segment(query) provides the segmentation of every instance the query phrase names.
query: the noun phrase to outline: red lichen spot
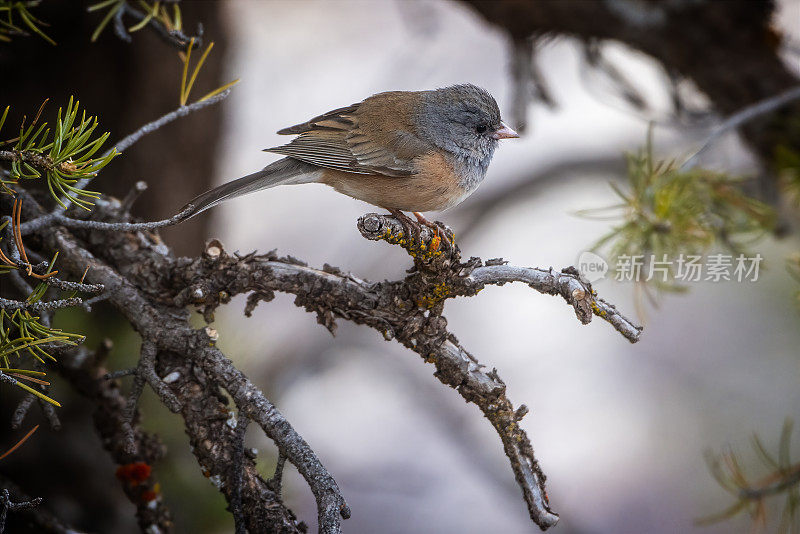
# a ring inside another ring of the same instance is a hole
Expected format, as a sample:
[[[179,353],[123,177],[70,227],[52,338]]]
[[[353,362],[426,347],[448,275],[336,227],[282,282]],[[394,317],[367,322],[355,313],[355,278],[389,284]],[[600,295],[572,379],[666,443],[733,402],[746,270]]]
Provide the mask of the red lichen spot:
[[[142,492],[140,496],[143,502],[150,502],[156,499],[158,495],[155,491],[151,490],[147,490]]]
[[[161,492],[161,488],[159,483],[155,483],[151,489],[149,489],[142,487],[138,495],[139,500],[144,503],[148,503],[156,500]]]
[[[136,486],[142,483],[148,479],[151,473],[151,466],[143,462],[136,462],[128,464],[121,465],[117,468],[116,473],[117,478],[128,483],[130,486]]]

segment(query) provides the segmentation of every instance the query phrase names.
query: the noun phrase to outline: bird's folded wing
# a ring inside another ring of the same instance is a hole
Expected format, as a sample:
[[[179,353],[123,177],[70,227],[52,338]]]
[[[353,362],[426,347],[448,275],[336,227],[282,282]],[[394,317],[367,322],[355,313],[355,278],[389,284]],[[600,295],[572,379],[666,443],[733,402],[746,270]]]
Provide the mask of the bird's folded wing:
[[[295,135],[314,130],[329,129],[339,129],[346,128],[348,123],[352,123],[352,117],[357,110],[361,103],[357,103],[350,106],[339,108],[313,118],[306,122],[279,130],[277,133],[281,135]]]
[[[408,176],[415,173],[414,158],[431,148],[413,133],[405,120],[396,121],[389,127],[383,123],[385,114],[377,118],[372,116],[368,100],[363,103],[337,109],[300,124],[280,130],[278,134],[299,134],[289,144],[264,150],[284,155],[318,166],[353,173],[392,176]]]

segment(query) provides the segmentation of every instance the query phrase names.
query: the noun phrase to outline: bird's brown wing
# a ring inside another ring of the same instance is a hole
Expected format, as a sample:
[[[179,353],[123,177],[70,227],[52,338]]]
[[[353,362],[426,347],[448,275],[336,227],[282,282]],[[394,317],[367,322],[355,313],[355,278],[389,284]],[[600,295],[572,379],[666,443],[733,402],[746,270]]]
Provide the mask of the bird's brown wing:
[[[300,124],[280,130],[278,134],[299,134],[296,138],[285,145],[264,150],[281,154],[321,167],[355,173],[400,177],[415,174],[414,158],[429,151],[432,147],[417,137],[410,115],[409,96],[414,93],[396,92],[376,95],[359,104],[337,109]]]
[[[357,103],[350,106],[339,108],[313,118],[306,122],[279,130],[277,133],[281,135],[295,135],[314,130],[327,129],[340,129],[348,123],[353,115],[357,110],[361,103]]]

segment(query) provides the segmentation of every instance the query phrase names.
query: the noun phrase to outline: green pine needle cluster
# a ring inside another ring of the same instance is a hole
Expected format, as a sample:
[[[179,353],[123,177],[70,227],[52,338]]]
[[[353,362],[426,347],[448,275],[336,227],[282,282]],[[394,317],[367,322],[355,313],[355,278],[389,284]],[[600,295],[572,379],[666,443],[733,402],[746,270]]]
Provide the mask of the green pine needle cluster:
[[[56,345],[75,345],[83,341],[84,336],[51,328],[41,324],[39,316],[35,316],[24,310],[15,310],[10,313],[5,310],[0,310],[0,319],[2,319],[0,326],[0,358],[6,367],[10,366],[10,358],[28,354],[34,358],[40,363],[44,364],[46,359],[54,362],[57,360],[47,351]]]
[[[800,464],[793,464],[791,458],[791,446],[792,421],[788,418],[783,426],[776,455],[769,453],[758,436],[752,435],[753,449],[767,473],[758,480],[752,481],[744,473],[741,460],[731,451],[718,455],[707,453],[706,458],[710,471],[721,487],[736,498],[736,502],[726,510],[696,521],[701,525],[707,525],[731,518],[743,512],[749,513],[753,522],[752,531],[767,531],[768,513],[767,499],[782,496],[784,500],[780,518],[774,531],[781,534],[795,533],[800,531],[800,515],[798,511],[800,504]]]
[[[44,179],[55,202],[66,208],[65,202],[71,202],[87,210],[92,204],[87,199],[96,198],[99,194],[76,187],[77,182],[93,177],[118,154],[112,149],[100,157],[95,156],[107,139],[108,133],[97,135],[98,120],[80,111],[79,103],[71,98],[65,109],[59,109],[54,126],[39,122],[43,105],[32,122],[26,126],[24,120],[16,138],[0,143],[0,159],[8,163],[9,167],[0,180],[0,194],[15,194],[13,186],[23,180]],[[66,346],[73,346],[83,341],[83,336],[49,327],[27,309],[7,310],[0,311],[0,370],[5,380],[56,406],[60,405],[41,391],[22,382],[26,381],[46,385],[38,376],[44,376],[44,372],[27,369],[20,361],[25,355],[41,365],[54,360],[53,349]],[[0,232],[11,223],[14,242],[9,245],[16,248],[22,260],[14,261],[1,253],[0,275],[16,270],[21,273],[27,269],[28,278],[39,280],[25,300],[25,304],[33,304],[42,300],[50,287],[46,281],[49,276],[56,274],[53,269],[57,256],[53,258],[44,274],[33,273],[24,251],[20,226],[21,200],[17,199],[14,206],[15,214],[0,223]],[[0,119],[0,130],[7,119],[9,109],[7,106]]]
[[[46,122],[37,127],[37,119],[26,128],[23,123],[18,137],[8,142],[16,142],[10,152],[15,155],[11,162],[10,174],[6,179],[0,180],[4,187],[8,187],[22,180],[38,179],[44,176],[52,196],[62,207],[66,208],[65,201],[69,201],[88,210],[92,203],[89,199],[99,198],[99,193],[75,187],[76,183],[81,180],[92,178],[115,157],[119,154],[113,149],[98,157],[93,157],[109,137],[109,132],[94,136],[98,124],[97,117],[86,117],[85,110],[79,115],[79,102],[74,102],[71,96],[65,111],[60,107],[55,126],[51,131]],[[9,109],[8,106],[0,119],[1,131]]]
[[[786,194],[795,207],[800,206],[800,150],[790,148],[785,145],[779,145],[775,151],[775,165],[778,176]]]
[[[12,360],[18,360],[24,355],[29,355],[36,359],[39,363],[44,364],[45,360],[56,361],[50,352],[54,346],[76,345],[83,341],[84,337],[78,334],[64,332],[59,329],[50,328],[41,323],[39,316],[31,315],[27,310],[16,310],[10,313],[5,310],[0,310],[0,372],[7,374],[26,375],[31,374],[45,376],[42,372],[12,367]],[[61,406],[58,402],[36,389],[32,388],[17,380],[16,385],[28,392],[56,406]]]
[[[28,9],[36,6],[41,2],[38,0],[29,0],[25,1],[15,0],[0,0],[0,42],[10,42],[13,36],[18,35],[24,36],[29,35],[28,31],[35,33],[52,45],[57,45],[54,41],[41,30],[40,26],[46,26],[47,24],[36,18]]]
[[[800,207],[800,146],[788,142],[784,142],[777,145],[774,150],[772,165],[782,187],[784,192],[794,207]],[[795,114],[786,117],[789,132],[786,137],[788,139],[800,139],[800,118]]]
[[[18,360],[25,355],[29,355],[41,364],[45,364],[47,360],[56,361],[51,352],[53,348],[76,345],[84,341],[84,336],[49,327],[42,323],[40,317],[32,314],[26,310],[19,309],[11,311],[0,309],[0,371],[10,377],[16,376],[28,380],[39,381],[32,376],[45,376],[44,372],[12,367],[12,359]],[[41,301],[49,286],[43,280],[32,291],[25,302],[31,304]],[[61,404],[39,391],[15,379],[15,385],[44,400],[57,406]],[[5,274],[20,266],[6,265],[4,261],[0,266],[0,275]],[[57,254],[49,264],[46,274],[50,274],[57,258]],[[0,227],[0,231],[9,223],[7,219]]]
[[[140,30],[152,22],[162,25],[167,32],[182,31],[182,16],[178,3],[157,1],[151,3],[143,0],[138,0],[138,5],[143,11],[144,17],[136,24],[126,29],[132,33]],[[109,8],[104,17],[95,29],[91,37],[92,42],[96,41],[117,13],[126,6],[128,0],[105,0],[88,6],[88,12],[100,11]]]
[[[657,161],[653,155],[651,138],[639,153],[627,155],[628,189],[610,184],[622,202],[607,208],[582,211],[585,216],[609,215],[613,218],[621,218],[622,222],[616,225],[593,246],[594,250],[607,249],[610,257],[642,256],[646,266],[650,258],[666,258],[673,261],[680,255],[702,255],[717,244],[734,252],[742,252],[745,245],[772,229],[775,223],[775,214],[771,207],[744,194],[741,189],[742,181],[725,174],[703,169],[682,170],[672,162]],[[680,289],[673,281],[666,283],[654,281],[661,289]]]

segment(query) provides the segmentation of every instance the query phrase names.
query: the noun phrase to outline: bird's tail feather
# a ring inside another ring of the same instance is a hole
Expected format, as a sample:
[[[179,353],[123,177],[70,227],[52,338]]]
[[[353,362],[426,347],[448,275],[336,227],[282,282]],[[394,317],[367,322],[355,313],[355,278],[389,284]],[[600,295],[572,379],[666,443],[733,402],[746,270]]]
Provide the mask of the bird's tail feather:
[[[318,167],[290,158],[284,158],[271,164],[259,171],[221,185],[196,197],[183,207],[179,214],[182,220],[192,217],[224,201],[256,191],[286,184],[294,184],[316,182],[320,171]]]

